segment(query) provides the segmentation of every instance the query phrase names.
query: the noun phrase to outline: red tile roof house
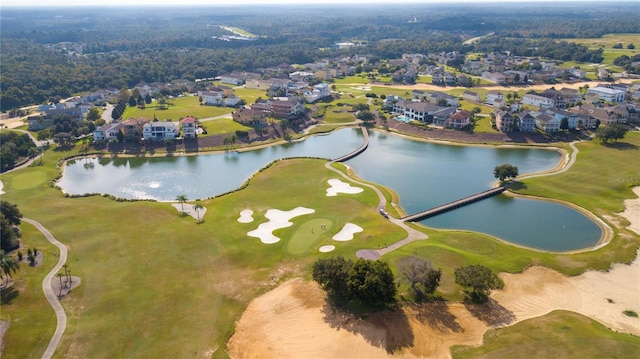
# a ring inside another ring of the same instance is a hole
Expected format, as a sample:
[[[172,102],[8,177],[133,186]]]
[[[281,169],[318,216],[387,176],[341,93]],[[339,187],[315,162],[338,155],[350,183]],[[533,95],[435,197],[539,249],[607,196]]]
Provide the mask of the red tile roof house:
[[[459,110],[450,116],[445,122],[445,127],[460,128],[464,128],[470,124],[471,115],[469,111],[463,110]]]
[[[196,138],[197,136],[197,121],[194,117],[190,116],[183,118],[180,122],[182,129],[183,138]]]

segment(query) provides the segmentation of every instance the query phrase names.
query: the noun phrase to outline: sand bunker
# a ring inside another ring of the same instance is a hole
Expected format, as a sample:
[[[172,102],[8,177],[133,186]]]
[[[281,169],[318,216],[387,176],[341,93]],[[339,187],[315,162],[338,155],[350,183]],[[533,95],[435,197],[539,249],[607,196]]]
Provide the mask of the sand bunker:
[[[356,233],[362,232],[363,228],[359,226],[352,223],[346,223],[343,227],[340,232],[333,236],[332,239],[338,241],[349,241],[353,239],[353,235]]]
[[[627,228],[640,235],[640,186],[633,188],[633,191],[639,198],[632,199],[628,199],[624,201],[625,206],[625,210],[620,214],[628,220],[630,224]]]
[[[364,321],[335,313],[324,305],[324,294],[315,283],[295,279],[252,301],[244,312],[228,345],[232,358],[332,358],[341,357],[364,358],[450,358],[449,348],[454,344],[475,345],[481,344],[484,333],[493,326],[497,327],[514,324],[520,321],[544,315],[555,310],[573,311],[597,320],[614,330],[640,335],[640,324],[637,319],[623,314],[624,309],[640,312],[640,260],[636,259],[631,265],[616,264],[608,272],[590,271],[578,276],[569,277],[544,267],[533,267],[520,274],[500,274],[505,282],[505,290],[492,292],[493,304],[488,308],[472,313],[462,303],[429,303],[417,308],[405,307],[403,311],[371,316]]]
[[[630,317],[623,314],[623,310],[632,310],[640,313],[640,262],[637,257],[631,265],[615,264],[608,272],[596,271],[588,271],[576,277],[568,277],[543,267],[533,267],[520,274],[502,274],[505,284],[505,290],[493,293],[492,297],[507,309],[514,313],[518,321],[543,315],[558,309],[576,312],[596,320],[615,330],[633,334],[640,335],[640,324],[637,318]]]
[[[279,242],[280,238],[273,235],[272,231],[279,229],[288,227],[294,224],[288,220],[294,217],[306,214],[310,214],[315,212],[315,210],[303,207],[298,207],[289,211],[283,211],[275,209],[270,209],[266,212],[265,217],[270,220],[259,225],[257,229],[252,231],[248,232],[248,236],[256,237],[260,239],[262,243],[271,244]]]
[[[207,210],[205,207],[204,207],[196,212],[197,211],[193,208],[196,206],[189,204],[185,204],[175,203],[171,205],[179,211],[179,212],[183,212],[186,213],[196,219],[200,219],[201,220],[204,216]]]
[[[327,181],[331,187],[327,189],[327,196],[337,196],[338,193],[342,193],[353,194],[362,193],[363,189],[358,187],[354,187],[349,184],[338,179],[330,179]]]
[[[319,251],[323,253],[331,252],[331,251],[335,250],[335,246],[333,245],[324,245],[319,248]]]
[[[252,216],[253,215],[253,211],[248,209],[240,212],[240,216],[237,220],[238,222],[243,223],[250,223],[254,220]]]

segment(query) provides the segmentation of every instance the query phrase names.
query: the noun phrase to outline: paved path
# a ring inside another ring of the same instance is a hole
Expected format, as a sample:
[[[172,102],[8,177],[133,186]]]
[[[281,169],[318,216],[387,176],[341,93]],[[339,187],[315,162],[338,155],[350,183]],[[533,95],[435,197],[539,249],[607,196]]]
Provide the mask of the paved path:
[[[54,277],[60,270],[66,261],[67,257],[67,248],[63,244],[56,240],[48,230],[38,222],[27,218],[22,218],[22,221],[29,223],[36,227],[39,231],[43,233],[49,242],[59,248],[60,254],[58,262],[50,272],[45,277],[42,283],[42,288],[45,296],[55,311],[57,319],[57,324],[56,329],[42,358],[44,359],[48,359],[52,358],[66,328],[67,319],[64,309],[60,303],[57,296],[54,292],[51,284]]]
[[[381,249],[364,249],[356,251],[356,256],[360,258],[373,260],[377,259],[383,255],[412,242],[429,238],[426,234],[414,229],[406,224],[400,219],[389,217],[389,221],[405,230],[407,233],[407,237],[391,245]],[[355,180],[344,173],[330,166],[336,161],[330,161],[325,164],[326,168],[338,174],[350,182],[370,188],[375,191],[379,199],[378,210],[386,208],[386,199],[383,193],[376,187],[367,183]],[[366,131],[366,127],[362,127],[362,131]]]

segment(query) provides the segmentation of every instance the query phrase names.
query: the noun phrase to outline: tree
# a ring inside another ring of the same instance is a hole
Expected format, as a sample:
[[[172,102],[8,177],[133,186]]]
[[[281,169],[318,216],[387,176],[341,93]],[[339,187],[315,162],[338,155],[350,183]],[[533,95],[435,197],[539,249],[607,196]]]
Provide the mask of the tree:
[[[487,301],[489,293],[493,289],[501,289],[504,285],[503,281],[487,267],[480,265],[470,265],[468,266],[459,267],[455,269],[455,283],[465,287],[465,293],[469,301],[477,303],[483,303]]]
[[[313,280],[317,282],[322,289],[326,291],[329,298],[335,304],[343,303],[348,301],[348,291],[346,282],[349,270],[353,264],[353,260],[345,260],[342,256],[338,256],[327,259],[320,259],[313,264],[312,273]]]
[[[561,130],[568,130],[569,126],[568,123],[568,119],[567,117],[563,117],[561,120],[560,127]]]
[[[397,289],[394,282],[394,276],[388,263],[376,260],[376,261],[362,259],[358,259],[349,270],[347,282],[347,286],[351,301],[358,305],[370,307],[375,310],[380,310],[391,309],[395,306]]]
[[[188,200],[187,196],[183,194],[176,196],[176,201],[180,203],[181,205],[181,212],[184,213],[184,202],[185,204]]]
[[[128,104],[130,107],[134,107],[138,104],[136,99],[133,95],[131,96],[130,96],[128,100]]]
[[[71,144],[71,134],[66,132],[59,132],[61,133],[56,133],[54,136],[53,141],[60,146],[66,146]]]
[[[150,104],[152,101],[152,99],[149,93],[146,93],[144,98],[144,102],[147,104]]]
[[[63,286],[62,277],[64,276],[62,272],[58,272],[55,276],[59,278],[60,284],[59,294],[58,298],[62,298],[62,292]]]
[[[621,139],[624,138],[628,130],[626,126],[619,124],[613,124],[615,125],[597,127],[599,128],[596,130],[595,137],[603,143],[608,143],[609,141],[616,142]]]
[[[200,202],[198,201],[197,200],[194,206],[194,211],[196,212],[198,223],[200,223],[201,222],[200,213],[201,210],[204,210],[204,208]]]
[[[375,118],[375,116],[371,111],[367,110],[362,110],[364,111],[359,111],[357,116],[356,117],[361,120],[365,122],[370,122],[374,120]]]
[[[123,86],[120,90],[118,96],[118,102],[125,103],[127,102],[130,96],[129,90],[125,87]]]
[[[518,169],[516,166],[509,164],[503,164],[495,167],[493,173],[495,177],[496,178],[497,178],[502,182],[503,182],[508,179],[514,178],[518,176]]]
[[[98,108],[96,107],[91,107],[87,113],[86,117],[87,121],[95,121],[101,118],[101,116]]]
[[[19,264],[16,259],[11,256],[6,254],[4,250],[0,249],[0,279],[4,278],[6,279],[4,283],[5,287],[6,287],[8,283],[8,279],[12,277],[12,273],[15,273],[19,268]]]
[[[411,256],[401,259],[398,265],[398,272],[400,276],[399,281],[409,283],[414,298],[417,302],[423,300],[433,293],[439,284],[441,276],[441,270],[434,269],[432,263],[416,256]]]

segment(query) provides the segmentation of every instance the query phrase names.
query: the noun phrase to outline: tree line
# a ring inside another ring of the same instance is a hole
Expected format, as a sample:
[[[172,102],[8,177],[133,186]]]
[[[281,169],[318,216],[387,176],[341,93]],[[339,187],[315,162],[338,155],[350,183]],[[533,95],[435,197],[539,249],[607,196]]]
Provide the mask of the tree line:
[[[341,256],[317,260],[312,266],[312,277],[327,294],[328,299],[334,306],[356,312],[363,312],[393,310],[398,307],[398,288],[404,285],[408,287],[408,299],[417,302],[440,299],[433,295],[440,283],[442,273],[441,269],[436,269],[431,262],[417,256],[409,256],[401,258],[397,263],[397,278],[393,273],[389,264],[383,261],[359,259],[355,260],[347,259]],[[502,280],[487,267],[480,265],[470,265],[456,268],[455,273],[455,282],[464,288],[465,300],[476,303],[483,303],[487,301],[491,289],[500,289],[504,286]]]

